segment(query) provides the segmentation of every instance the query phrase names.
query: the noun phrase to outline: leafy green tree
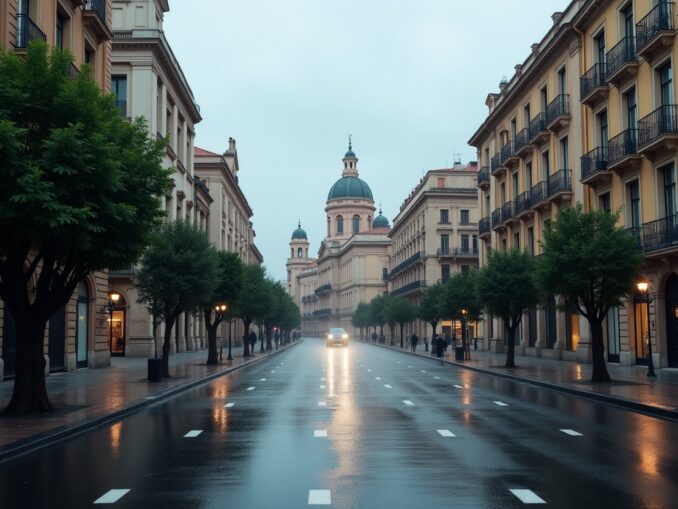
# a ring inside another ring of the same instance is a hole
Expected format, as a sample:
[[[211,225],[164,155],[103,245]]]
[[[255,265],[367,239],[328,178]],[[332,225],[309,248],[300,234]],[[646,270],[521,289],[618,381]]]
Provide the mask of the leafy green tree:
[[[266,350],[272,350],[272,344],[271,339],[275,328],[280,328],[285,316],[289,309],[286,305],[286,301],[289,296],[281,282],[266,278],[272,297],[272,304],[263,320],[266,336]]]
[[[485,267],[478,272],[477,279],[477,291],[479,302],[491,314],[503,319],[508,331],[508,343],[506,363],[506,367],[515,367],[515,334],[524,313],[539,302],[539,292],[534,280],[535,264],[534,257],[525,252],[513,250],[506,252],[492,251]]]
[[[205,295],[211,295],[217,283],[218,260],[205,234],[189,223],[182,221],[163,224],[154,237],[143,257],[136,284],[139,294],[139,302],[146,303],[152,314],[165,321],[165,328],[162,352],[162,369],[164,377],[169,377],[169,355],[172,329],[181,313],[199,310]]]
[[[289,340],[289,336],[291,331],[301,326],[301,314],[299,308],[290,296],[287,295],[283,302],[283,307],[284,311],[282,315],[282,319],[280,323],[281,331],[281,340],[283,337],[286,344]]]
[[[22,414],[52,411],[45,384],[43,347],[47,321],[58,310],[68,303],[75,289],[88,273],[107,268],[125,268],[136,262],[161,216],[159,199],[170,184],[169,172],[161,167],[164,143],[150,138],[143,120],[124,123],[111,95],[103,94],[86,71],[74,78],[68,75],[73,56],[56,48],[50,53],[44,43],[31,43],[26,55],[20,58],[11,52],[0,51],[0,296],[7,312],[12,313],[16,326],[17,339],[16,372],[12,397],[4,414]]]
[[[401,297],[393,297],[389,304],[389,314],[392,313],[394,318],[400,329],[400,347],[404,349],[404,329],[405,325],[413,321],[416,317],[416,307],[408,300]]]
[[[243,266],[239,258],[235,253],[223,251],[217,251],[213,249],[217,265],[214,291],[210,294],[204,294],[201,305],[208,337],[208,358],[206,364],[215,365],[219,363],[217,347],[217,329],[221,323],[229,318],[241,291]],[[225,306],[224,310],[219,308]]]
[[[580,203],[576,207],[560,210],[554,222],[545,230],[542,244],[543,255],[538,266],[539,281],[546,292],[561,295],[566,309],[575,310],[587,319],[591,329],[592,363],[593,361],[591,382],[609,382],[610,378],[606,366],[604,351],[603,322],[610,308],[620,304],[622,298],[633,290],[633,284],[641,268],[643,258],[635,238],[616,226],[618,215],[602,210],[584,212]]]
[[[370,322],[375,328],[379,326],[380,334],[383,335],[383,328],[386,322],[385,315],[385,306],[387,301],[386,296],[381,295],[375,297],[370,301],[369,306],[369,318]]]
[[[396,298],[389,295],[382,296],[383,310],[383,315],[385,323],[389,326],[390,334],[390,345],[393,346],[395,341],[395,329],[398,322],[398,312]]]
[[[432,328],[432,335],[431,340],[436,334],[437,326],[442,318],[442,306],[444,294],[443,286],[438,283],[428,288],[427,288],[423,294],[418,306],[417,311],[418,318],[430,324]]]
[[[262,266],[254,265],[247,265],[243,267],[242,279],[243,283],[240,295],[236,306],[237,314],[242,320],[244,327],[243,344],[244,342],[243,357],[250,357],[249,342],[249,336],[251,324],[255,321],[263,319],[266,315],[273,304],[273,298],[270,287],[266,281],[265,271]]]
[[[353,314],[352,319],[352,325],[360,330],[360,339],[363,340],[364,336],[363,334],[364,330],[370,326],[369,307],[368,303],[360,302],[356,308]]]

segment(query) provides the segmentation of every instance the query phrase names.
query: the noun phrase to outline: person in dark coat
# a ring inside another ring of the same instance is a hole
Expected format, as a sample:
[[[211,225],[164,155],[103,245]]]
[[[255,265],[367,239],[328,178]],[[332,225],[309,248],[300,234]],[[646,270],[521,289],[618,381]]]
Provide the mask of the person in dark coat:
[[[436,356],[440,359],[441,365],[444,365],[444,354],[446,347],[446,343],[445,339],[441,336],[438,336],[436,340],[435,346]]]
[[[256,332],[252,329],[249,335],[250,349],[250,354],[254,354],[257,338]]]
[[[416,349],[418,341],[418,336],[415,334],[417,333],[413,333],[410,340],[412,352],[416,352]]]
[[[373,332],[372,333],[371,338],[374,343],[376,343],[378,337],[376,331],[375,331]]]
[[[276,328],[274,335],[274,341],[276,349],[277,350],[279,346],[279,344],[280,336],[278,331]]]

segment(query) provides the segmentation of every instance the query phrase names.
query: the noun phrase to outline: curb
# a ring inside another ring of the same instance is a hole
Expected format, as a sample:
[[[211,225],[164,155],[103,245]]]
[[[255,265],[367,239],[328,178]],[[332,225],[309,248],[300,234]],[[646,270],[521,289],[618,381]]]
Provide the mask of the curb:
[[[156,395],[150,395],[140,400],[136,400],[126,407],[112,413],[93,418],[66,428],[55,431],[48,431],[16,441],[0,448],[0,463],[56,443],[93,429],[136,413],[153,404],[168,399],[186,391],[238,370],[255,364],[302,343],[304,339],[300,339],[295,342],[273,351],[266,355],[255,358],[233,367],[229,367],[170,388]]]
[[[445,359],[444,362],[457,367],[507,380],[513,382],[524,383],[555,391],[566,393],[575,396],[627,409],[653,417],[674,421],[678,421],[678,411],[621,398],[587,391],[530,378],[526,378],[475,366],[471,366],[458,362]],[[384,345],[375,344],[363,341],[363,343],[414,356],[420,358],[427,359],[427,356],[396,348]],[[437,360],[437,356],[432,358]]]

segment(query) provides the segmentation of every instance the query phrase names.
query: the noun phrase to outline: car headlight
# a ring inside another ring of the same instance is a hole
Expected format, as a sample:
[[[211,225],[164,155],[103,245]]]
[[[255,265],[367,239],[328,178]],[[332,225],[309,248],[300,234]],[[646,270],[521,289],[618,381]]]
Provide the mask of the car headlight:
[[[328,339],[331,339],[329,340],[333,339],[333,335],[331,334],[329,334],[328,337]]]
[[[342,337],[342,339],[348,339],[348,335],[347,334],[343,334]]]

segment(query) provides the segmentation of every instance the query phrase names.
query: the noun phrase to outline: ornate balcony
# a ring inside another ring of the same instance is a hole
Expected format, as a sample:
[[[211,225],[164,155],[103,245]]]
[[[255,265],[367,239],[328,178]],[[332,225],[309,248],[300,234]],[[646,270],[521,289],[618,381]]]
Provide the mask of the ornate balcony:
[[[532,147],[530,143],[530,133],[529,128],[524,128],[516,134],[514,143],[514,147],[515,153],[517,157],[521,157],[527,154],[531,151]]]
[[[332,291],[332,287],[330,283],[322,285],[315,289],[315,295],[320,295],[326,293],[328,293]]]
[[[530,121],[529,132],[529,136],[531,144],[537,144],[546,141],[550,138],[550,133],[547,127],[546,118],[546,114],[542,112]]]
[[[638,134],[638,129],[627,129],[608,141],[608,153],[607,168],[612,171],[622,173],[626,168],[635,167],[642,156],[637,152]]]
[[[674,105],[665,105],[660,107],[645,117],[638,121],[638,152],[644,154],[650,154],[661,151],[675,151],[678,147],[678,106]]]
[[[592,66],[585,74],[580,77],[580,101],[584,104],[592,106],[607,98],[609,89],[606,77],[607,75],[607,64],[603,63],[597,63]]]
[[[516,197],[515,204],[515,217],[519,218],[532,213],[532,208],[531,189],[520,194]]]
[[[530,200],[532,209],[535,210],[545,207],[549,205],[548,198],[548,189],[547,182],[541,181],[536,184],[531,188],[530,193]]]
[[[510,201],[505,203],[501,208],[501,219],[504,224],[507,225],[517,220],[515,213],[515,201]]]
[[[392,296],[399,296],[416,292],[420,291],[426,288],[426,282],[422,280],[418,280],[405,285],[393,290],[390,294]]]
[[[550,103],[548,104],[546,112],[546,125],[549,130],[556,132],[562,128],[567,126],[571,117],[570,113],[569,98],[569,94],[560,94]]]
[[[500,153],[501,155],[501,165],[504,167],[509,168],[512,164],[517,163],[519,159],[515,153],[513,140],[509,140],[501,149]]]
[[[29,43],[34,40],[39,40],[46,41],[46,36],[40,29],[34,21],[30,18],[28,14],[17,14],[17,23],[16,48],[24,49],[27,48]]]
[[[504,226],[502,219],[502,208],[498,208],[493,211],[491,215],[491,219],[492,229],[495,230]]]
[[[548,196],[549,201],[557,201],[571,199],[572,195],[571,170],[569,169],[562,169],[550,175],[547,182]]]
[[[479,220],[478,227],[479,233],[479,237],[482,238],[491,234],[491,217],[484,217]]]
[[[478,250],[469,248],[449,248],[449,247],[445,249],[441,248],[438,249],[437,254],[438,258],[478,258]]]
[[[505,169],[501,164],[501,153],[496,153],[491,159],[490,166],[491,174],[496,177],[502,173]]]
[[[675,33],[672,17],[672,2],[660,1],[648,14],[636,24],[636,34],[637,52],[639,57],[643,57],[651,61],[654,54],[663,49],[673,44]]]
[[[323,308],[325,309],[320,309],[313,311],[313,317],[316,318],[331,317],[332,313],[332,309],[330,308]]]
[[[584,184],[593,185],[600,180],[607,182],[612,172],[607,168],[608,154],[608,147],[598,147],[581,157],[581,176],[580,181]]]
[[[422,253],[423,252],[419,251],[392,269],[390,273],[392,277],[407,269],[417,263],[422,259]]]
[[[654,253],[660,251],[664,254],[666,250],[670,249],[674,250],[678,249],[678,214],[673,215],[643,224],[642,229],[642,245],[645,253]]]
[[[606,56],[607,66],[607,81],[617,87],[624,82],[637,74],[639,64],[638,57],[636,53],[636,38],[628,36],[621,39],[613,48],[608,51]]]
[[[490,185],[490,171],[489,167],[483,167],[478,171],[477,178],[477,186],[482,189],[487,189]]]
[[[106,14],[106,0],[87,0],[83,12],[83,22],[89,26],[100,38],[112,38],[112,33],[107,25]]]

